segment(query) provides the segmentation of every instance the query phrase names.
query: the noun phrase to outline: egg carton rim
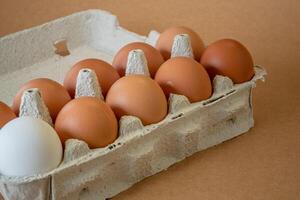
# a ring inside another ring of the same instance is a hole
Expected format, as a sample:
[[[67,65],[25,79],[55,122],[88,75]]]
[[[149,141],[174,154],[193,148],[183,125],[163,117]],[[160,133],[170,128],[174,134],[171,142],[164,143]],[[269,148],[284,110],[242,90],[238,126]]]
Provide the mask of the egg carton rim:
[[[7,34],[3,36],[0,37],[0,43],[3,39],[4,40],[17,37],[18,35],[22,35],[27,32],[30,32],[38,30],[44,27],[46,27],[50,24],[57,23],[63,21],[64,21],[69,18],[73,18],[74,16],[83,15],[90,15],[97,14],[101,13],[111,17],[114,18],[114,22],[112,24],[117,28],[115,29],[120,29],[125,32],[139,38],[146,40],[146,36],[143,36],[138,34],[134,32],[129,31],[126,29],[125,29],[119,25],[119,21],[116,15],[114,15],[110,12],[105,10],[95,9],[89,9],[85,10],[73,13],[69,15],[60,17],[50,21],[43,23],[39,25],[28,28],[25,29],[14,33]]]

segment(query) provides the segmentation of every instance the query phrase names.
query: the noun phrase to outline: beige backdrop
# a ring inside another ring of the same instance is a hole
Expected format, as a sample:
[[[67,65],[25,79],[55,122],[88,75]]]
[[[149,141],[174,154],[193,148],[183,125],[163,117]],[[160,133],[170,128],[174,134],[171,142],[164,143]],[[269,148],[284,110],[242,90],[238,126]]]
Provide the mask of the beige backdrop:
[[[299,200],[300,194],[300,79],[300,0],[281,0],[252,0],[233,0],[229,1],[217,0],[165,0],[161,1],[123,0],[53,0],[49,1],[37,0],[0,0],[0,36],[31,27],[74,12],[91,8],[96,8],[108,10],[119,17],[121,25],[132,31],[142,34],[147,34],[152,28],[161,31],[170,25],[186,25],[196,30],[207,44],[220,38],[230,37],[239,40],[247,46],[252,53],[255,63],[265,67],[269,71],[266,84],[259,83],[254,92],[254,107],[255,127],[246,134],[208,150],[196,154],[166,171],[149,178],[137,184],[127,191],[120,194],[115,199],[149,200],[154,199],[227,199],[234,200],[255,199],[274,200],[278,199]]]

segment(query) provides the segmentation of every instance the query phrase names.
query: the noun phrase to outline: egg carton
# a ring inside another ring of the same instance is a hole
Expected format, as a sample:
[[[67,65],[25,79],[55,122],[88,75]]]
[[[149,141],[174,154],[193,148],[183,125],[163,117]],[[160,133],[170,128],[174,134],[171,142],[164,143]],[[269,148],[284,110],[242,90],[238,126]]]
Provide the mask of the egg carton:
[[[90,149],[85,142],[74,139],[67,140],[65,147],[64,158],[60,166],[50,172],[26,177],[8,177],[0,174],[0,191],[4,199],[15,200],[72,200],[77,199],[96,200],[109,198],[129,188],[134,184],[149,176],[157,173],[180,161],[196,152],[209,148],[246,132],[254,125],[252,109],[252,89],[258,79],[264,80],[266,73],[263,68],[255,66],[255,75],[250,81],[240,84],[233,84],[229,78],[217,75],[213,82],[214,93],[211,98],[200,102],[190,103],[185,96],[170,94],[169,103],[169,112],[165,119],[158,123],[144,126],[138,118],[131,116],[122,117],[119,123],[119,137],[115,142],[104,148]],[[151,31],[147,37],[138,35],[119,26],[116,16],[102,10],[87,10],[49,22],[45,24],[0,38],[0,99],[6,103],[10,104],[19,87],[25,82],[34,78],[47,77],[62,83],[65,74],[77,61],[92,57],[99,58],[111,63],[113,57],[118,50],[127,43],[138,41],[154,45],[159,35],[157,31]],[[33,110],[20,109],[24,115],[42,116],[38,111],[43,109],[44,105],[31,104]],[[39,98],[34,92],[24,102]],[[47,118],[48,122],[51,123],[51,119]]]

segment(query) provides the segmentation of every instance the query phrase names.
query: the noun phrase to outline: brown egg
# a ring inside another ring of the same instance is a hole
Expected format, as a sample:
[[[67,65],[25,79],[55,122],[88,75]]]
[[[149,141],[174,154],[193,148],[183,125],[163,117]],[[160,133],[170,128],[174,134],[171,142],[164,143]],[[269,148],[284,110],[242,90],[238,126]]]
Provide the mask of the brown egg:
[[[45,103],[49,110],[52,119],[55,121],[57,115],[64,105],[69,102],[71,98],[69,94],[65,88],[60,84],[50,79],[44,78],[37,78],[39,79],[34,79],[24,84],[17,93],[15,97],[13,102],[13,106],[12,106],[15,113],[18,114],[22,96],[24,91],[31,88],[38,88]]]
[[[201,56],[205,48],[204,44],[202,40],[197,33],[190,29],[186,27],[180,26],[176,27],[172,27],[167,29],[163,32],[160,35],[158,40],[156,44],[156,48],[160,51],[164,58],[166,60],[170,58],[171,54],[172,47],[175,36],[179,34],[187,34],[190,36],[194,57],[195,60],[200,61]]]
[[[0,129],[8,122],[15,118],[16,118],[16,116],[12,109],[8,106],[2,102],[0,100]]]
[[[86,59],[76,63],[69,71],[66,75],[64,81],[64,86],[68,91],[72,98],[73,97],[75,96],[75,91],[77,79],[78,74],[80,70],[84,68],[88,68],[94,70],[96,74],[104,97],[111,86],[114,82],[120,78],[119,74],[117,72],[111,65],[104,61],[97,59]]]
[[[199,101],[206,99],[210,97],[212,93],[212,89],[211,82],[207,73],[203,66],[197,62],[193,59],[185,57],[175,57],[166,61],[160,68],[157,72],[155,77],[155,81],[159,84],[164,91],[167,97],[168,97],[170,93],[183,95],[187,97],[190,102],[194,102]]]
[[[156,72],[160,66],[164,61],[163,57],[162,56],[159,51],[150,45],[145,43],[139,42],[135,42],[128,44],[123,47],[119,50],[115,56],[112,64],[117,70],[120,75],[120,76],[124,76],[127,64],[127,61],[128,55],[130,51],[135,49],[139,49],[143,51],[147,60],[149,71],[152,77],[154,77]]]
[[[230,39],[223,39],[215,42],[209,45],[204,52],[201,59],[201,64],[204,65],[210,76],[212,80],[217,74],[229,77],[234,83],[241,83],[250,80],[254,76],[254,72],[253,61],[251,56],[248,50],[242,44],[237,41]]]
[[[58,115],[55,125],[55,128],[59,135],[63,143],[68,139],[72,138],[79,139],[84,141],[88,144],[90,148],[97,148],[104,147],[113,142],[117,138],[118,132],[118,123],[116,118],[113,112],[109,106],[105,102],[94,97],[81,97],[71,101],[65,105]]]
[[[135,116],[141,119],[142,123],[146,125],[159,122],[166,116],[167,112],[167,101],[164,94],[162,90],[157,83],[148,76],[140,75],[130,75],[121,78],[116,82],[114,84],[109,91],[106,98],[106,102],[110,105],[113,110],[118,118],[127,115]]]

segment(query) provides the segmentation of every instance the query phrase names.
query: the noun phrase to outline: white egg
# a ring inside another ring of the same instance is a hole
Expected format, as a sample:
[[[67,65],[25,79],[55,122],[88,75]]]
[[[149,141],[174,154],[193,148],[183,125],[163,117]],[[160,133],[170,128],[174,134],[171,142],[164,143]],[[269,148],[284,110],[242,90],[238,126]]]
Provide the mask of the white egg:
[[[60,163],[62,159],[63,150],[61,142],[55,130],[47,123],[39,119],[28,117],[21,117],[13,120],[6,124],[0,131],[0,173],[9,176],[29,176],[50,171],[56,168]]]

